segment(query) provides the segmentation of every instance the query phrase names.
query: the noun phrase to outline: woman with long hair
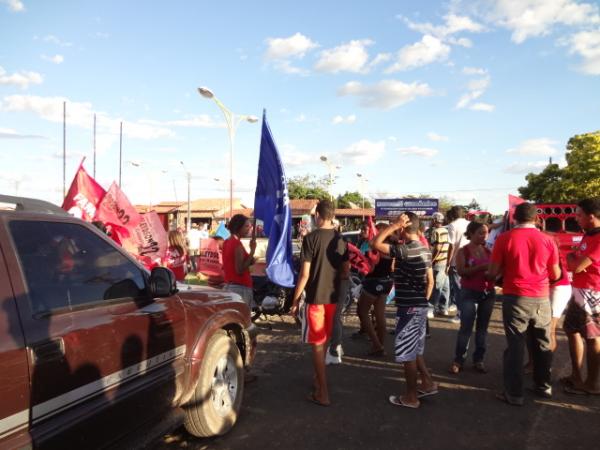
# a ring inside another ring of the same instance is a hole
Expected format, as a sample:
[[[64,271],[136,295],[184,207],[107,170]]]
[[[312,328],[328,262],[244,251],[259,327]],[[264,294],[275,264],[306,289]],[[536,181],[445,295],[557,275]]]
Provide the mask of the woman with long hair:
[[[186,243],[182,233],[176,230],[172,230],[168,232],[168,245],[165,256],[162,262],[163,265],[173,271],[177,281],[184,281],[187,271],[188,253]]]
[[[458,332],[454,360],[449,370],[453,374],[459,373],[467,357],[469,343],[472,333],[474,323],[476,328],[475,341],[475,350],[473,354],[474,367],[478,372],[487,373],[483,360],[486,350],[487,331],[493,309],[495,298],[495,292],[493,282],[486,279],[486,273],[490,263],[491,251],[485,247],[488,229],[485,224],[478,222],[470,222],[465,233],[466,238],[470,241],[467,245],[458,250],[456,262],[457,271],[460,277],[461,288],[458,300],[458,309],[460,313],[460,327]]]
[[[223,261],[224,279],[225,285],[223,289],[239,294],[251,309],[253,305],[253,285],[249,267],[254,263],[254,255],[256,247],[256,239],[250,239],[250,253],[248,253],[241,242],[241,238],[246,237],[250,234],[252,227],[249,218],[241,214],[236,214],[230,220],[228,226],[231,236],[223,243]]]

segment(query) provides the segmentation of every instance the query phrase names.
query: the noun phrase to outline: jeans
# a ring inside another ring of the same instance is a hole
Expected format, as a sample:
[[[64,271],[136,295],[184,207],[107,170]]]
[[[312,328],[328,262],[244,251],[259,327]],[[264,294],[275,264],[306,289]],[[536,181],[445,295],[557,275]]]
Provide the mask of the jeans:
[[[532,356],[534,368],[533,376],[536,389],[545,391],[551,389],[551,374],[552,352],[550,348],[550,337],[551,305],[548,297],[537,298],[506,295],[502,297],[503,320],[507,343],[507,347],[503,356],[503,374],[505,395],[509,398],[523,399],[523,362],[528,329],[529,330],[532,347]]]
[[[476,325],[475,340],[475,350],[473,354],[473,363],[483,362],[486,349],[486,345],[487,331],[494,305],[495,299],[495,292],[487,293],[466,288],[462,288],[458,300],[458,309],[460,312],[460,327],[458,332],[455,353],[455,362],[462,365],[467,358],[469,342],[472,334],[474,324]]]
[[[449,279],[446,273],[446,263],[432,265],[435,283],[430,302],[433,308],[436,312],[447,311],[449,305],[450,291]]]
[[[460,277],[457,271],[455,266],[451,266],[448,275],[450,287],[449,288],[450,293],[449,298],[449,305],[457,305],[461,287],[460,282]]]
[[[337,304],[338,306],[336,310],[333,322],[332,336],[330,342],[330,352],[335,351],[338,345],[342,344],[343,331],[342,318],[341,316],[344,303],[348,290],[350,287],[349,280],[342,280],[340,283],[340,291]]]

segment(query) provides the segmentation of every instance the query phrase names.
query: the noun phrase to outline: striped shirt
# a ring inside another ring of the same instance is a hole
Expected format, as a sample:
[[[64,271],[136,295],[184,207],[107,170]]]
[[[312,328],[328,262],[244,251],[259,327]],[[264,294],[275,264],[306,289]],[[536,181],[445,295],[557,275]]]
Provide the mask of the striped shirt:
[[[432,267],[431,256],[430,250],[426,248],[418,241],[413,240],[403,244],[390,246],[390,256],[396,259],[394,276],[395,292],[395,300],[396,306],[403,307],[424,307],[428,306],[428,299],[426,298],[427,278],[427,269]]]
[[[445,263],[447,262],[449,246],[449,236],[447,228],[443,227],[439,227],[431,229],[430,243],[432,251],[438,243],[440,246],[440,250],[436,255],[433,264]]]

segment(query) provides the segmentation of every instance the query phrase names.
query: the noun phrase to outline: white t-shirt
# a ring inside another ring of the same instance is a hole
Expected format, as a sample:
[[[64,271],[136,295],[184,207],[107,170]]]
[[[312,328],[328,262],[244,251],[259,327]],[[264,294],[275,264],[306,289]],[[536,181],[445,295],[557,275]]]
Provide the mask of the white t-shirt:
[[[200,230],[192,228],[188,233],[187,235],[189,248],[191,250],[199,250],[200,246]]]
[[[462,248],[469,243],[469,241],[464,234],[466,231],[469,221],[463,218],[459,218],[454,221],[447,226],[448,232],[448,242],[452,245],[453,249],[453,254],[452,258],[450,262],[450,266],[455,266],[458,249]]]

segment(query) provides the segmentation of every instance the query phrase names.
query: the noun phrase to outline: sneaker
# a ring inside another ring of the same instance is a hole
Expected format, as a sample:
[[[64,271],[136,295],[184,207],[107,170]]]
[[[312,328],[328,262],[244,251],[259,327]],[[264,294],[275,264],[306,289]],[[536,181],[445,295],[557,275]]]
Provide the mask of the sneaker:
[[[453,313],[457,311],[457,306],[453,304],[448,307],[448,311],[449,313]]]
[[[329,347],[326,353],[325,362],[326,365],[332,365],[341,364],[342,362],[342,357],[343,351],[341,347],[341,345],[338,345],[336,349],[330,349]]]
[[[456,316],[453,316],[450,320],[451,323],[456,324],[460,324],[460,317],[458,315],[454,315]]]
[[[429,309],[428,308],[427,314],[427,318],[429,319],[433,319],[435,316],[433,310]]]

